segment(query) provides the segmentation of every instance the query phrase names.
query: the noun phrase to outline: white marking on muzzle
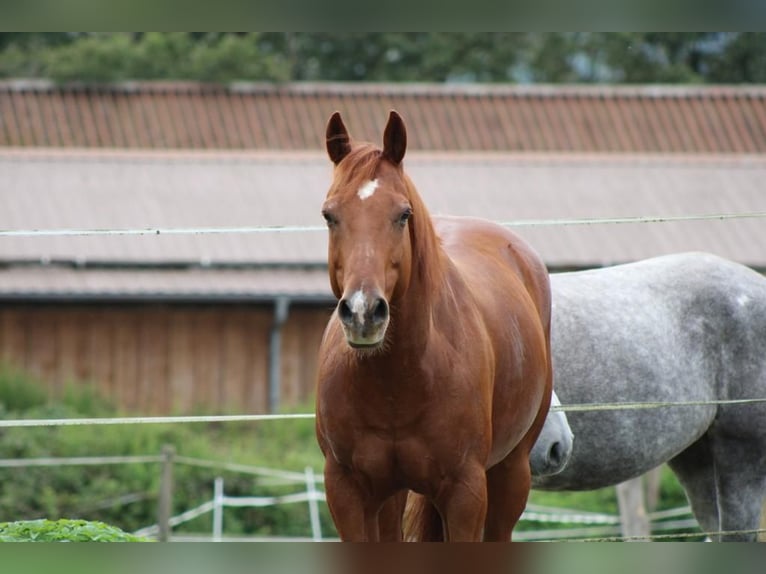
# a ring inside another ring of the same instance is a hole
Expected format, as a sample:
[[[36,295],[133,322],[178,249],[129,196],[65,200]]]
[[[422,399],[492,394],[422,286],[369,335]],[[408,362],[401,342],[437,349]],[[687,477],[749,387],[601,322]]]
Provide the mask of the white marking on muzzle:
[[[352,296],[349,301],[350,308],[352,312],[356,316],[360,326],[364,326],[365,304],[365,298],[363,293],[361,290],[357,290]]]
[[[377,179],[369,181],[360,187],[357,193],[358,197],[362,200],[364,200],[372,196],[377,188],[379,184]]]

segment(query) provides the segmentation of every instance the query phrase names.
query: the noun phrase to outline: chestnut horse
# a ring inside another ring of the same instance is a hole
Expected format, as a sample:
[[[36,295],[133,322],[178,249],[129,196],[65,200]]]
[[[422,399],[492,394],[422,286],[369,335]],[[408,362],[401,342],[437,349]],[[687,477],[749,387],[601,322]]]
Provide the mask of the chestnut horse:
[[[549,349],[550,293],[547,270],[536,254],[515,234],[490,222],[464,218],[432,218],[401,164],[406,150],[405,124],[393,110],[385,127],[383,149],[352,141],[337,111],[329,120],[326,133],[328,154],[334,165],[334,175],[322,212],[329,229],[329,279],[338,304],[328,324],[320,347],[316,405],[316,432],[325,460],[325,487],[328,506],[342,541],[411,540],[475,541],[483,539],[507,541],[526,504],[530,486],[529,453],[545,421],[551,397],[552,374]],[[405,521],[403,514],[408,490],[420,495],[413,498]]]

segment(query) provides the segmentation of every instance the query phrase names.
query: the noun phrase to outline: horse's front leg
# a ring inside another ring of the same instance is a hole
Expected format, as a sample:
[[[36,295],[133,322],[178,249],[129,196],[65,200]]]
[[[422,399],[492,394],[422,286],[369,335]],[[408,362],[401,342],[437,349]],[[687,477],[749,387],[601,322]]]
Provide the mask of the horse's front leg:
[[[448,478],[442,485],[434,502],[443,518],[445,533],[445,541],[450,542],[480,541],[487,511],[487,491],[486,476],[484,468],[480,463],[465,464],[464,471],[460,475]]]
[[[379,537],[381,541],[390,542],[399,542],[403,540],[402,523],[407,497],[407,489],[396,493],[385,501],[379,513],[378,523],[379,525]]]
[[[378,522],[378,516],[382,501],[376,500],[362,486],[362,478],[337,462],[331,457],[327,457],[325,464],[325,490],[327,504],[339,535],[342,541],[354,541],[358,542],[373,541],[379,541],[380,537]]]

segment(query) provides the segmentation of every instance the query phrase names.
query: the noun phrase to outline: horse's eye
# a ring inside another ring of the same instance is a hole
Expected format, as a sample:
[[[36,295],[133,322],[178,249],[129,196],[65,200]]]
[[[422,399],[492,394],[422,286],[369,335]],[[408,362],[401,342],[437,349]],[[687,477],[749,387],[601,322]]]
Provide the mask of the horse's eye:
[[[327,226],[331,228],[337,225],[338,221],[336,217],[328,211],[324,211],[323,210],[322,215],[325,220]]]
[[[402,212],[397,221],[397,222],[400,227],[404,227],[409,220],[412,214],[412,211],[409,207]]]

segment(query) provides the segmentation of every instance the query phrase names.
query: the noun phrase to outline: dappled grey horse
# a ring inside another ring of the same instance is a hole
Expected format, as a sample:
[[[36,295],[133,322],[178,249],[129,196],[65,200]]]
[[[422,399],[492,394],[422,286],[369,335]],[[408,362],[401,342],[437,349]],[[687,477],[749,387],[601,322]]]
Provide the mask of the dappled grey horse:
[[[555,390],[563,404],[635,402],[696,402],[766,398],[766,279],[747,267],[707,254],[691,253],[667,256],[599,270],[552,275],[553,305],[552,342]],[[766,487],[766,403],[678,406],[644,409],[569,412],[567,418],[575,436],[571,457],[561,473],[545,476],[533,476],[533,488],[548,490],[585,490],[615,485],[667,462],[685,489],[695,516],[705,532],[757,530]],[[727,540],[756,540],[755,533],[733,533],[720,538]]]
[[[530,454],[530,464],[532,475],[540,477],[558,473],[564,469],[572,453],[573,441],[573,435],[565,412],[561,410],[550,410],[547,416],[542,430],[536,441]],[[551,407],[561,407],[561,403],[554,389],[552,394]]]

